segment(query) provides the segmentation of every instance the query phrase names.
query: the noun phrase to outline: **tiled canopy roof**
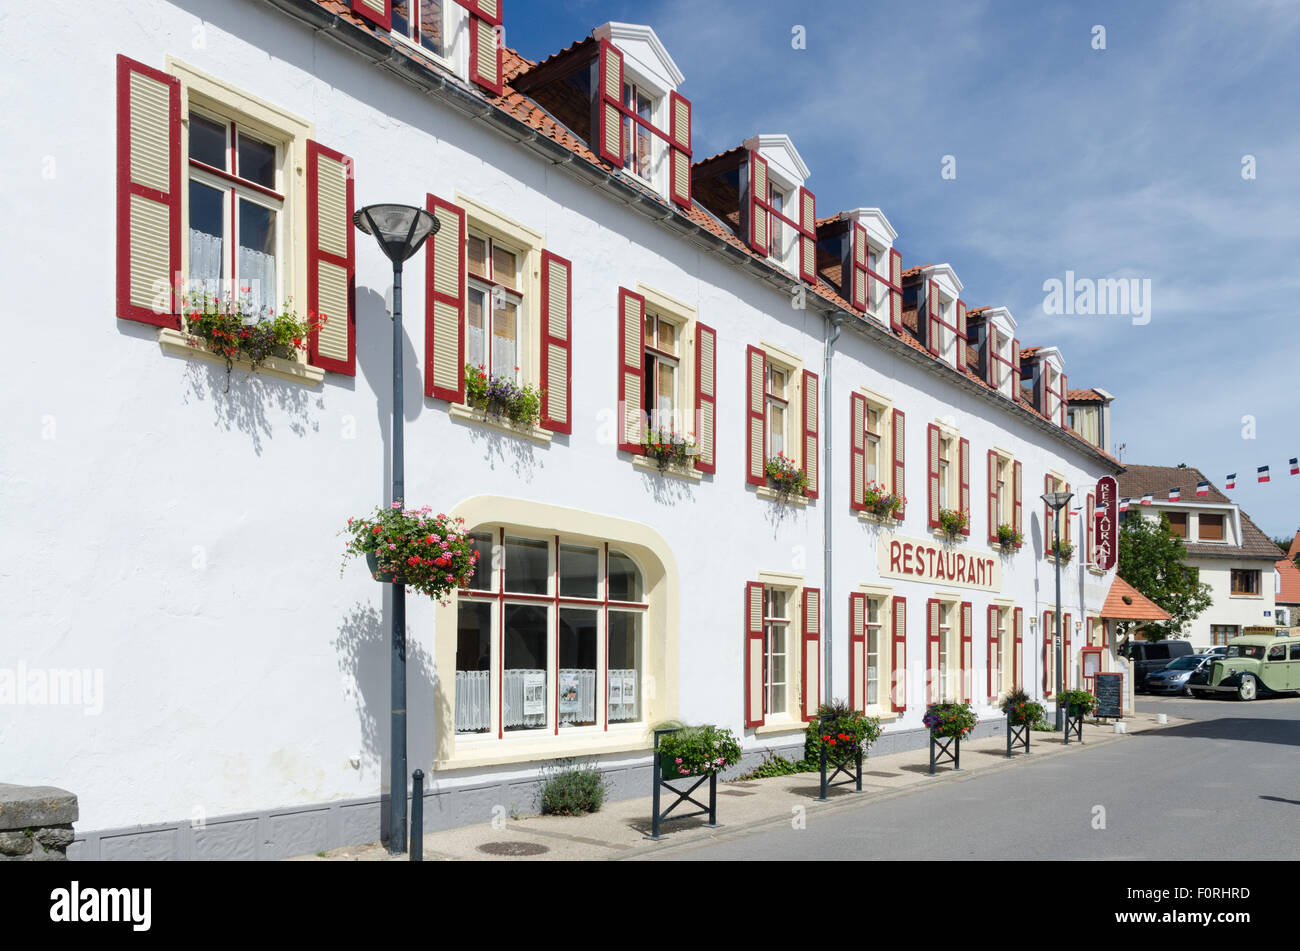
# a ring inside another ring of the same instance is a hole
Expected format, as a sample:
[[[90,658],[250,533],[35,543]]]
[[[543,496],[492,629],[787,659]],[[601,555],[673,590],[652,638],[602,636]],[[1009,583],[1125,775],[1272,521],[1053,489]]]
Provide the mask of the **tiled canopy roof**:
[[[1275,566],[1281,578],[1281,588],[1276,597],[1276,602],[1280,604],[1293,605],[1300,605],[1300,570],[1291,560],[1283,559],[1276,562]]]
[[[1117,575],[1113,581],[1102,609],[1101,615],[1104,619],[1128,621],[1165,621],[1171,619],[1171,615],[1142,594]]]
[[[1067,391],[1067,402],[1093,402],[1104,403],[1107,399],[1094,389],[1090,388],[1084,388],[1078,389],[1072,388]]]

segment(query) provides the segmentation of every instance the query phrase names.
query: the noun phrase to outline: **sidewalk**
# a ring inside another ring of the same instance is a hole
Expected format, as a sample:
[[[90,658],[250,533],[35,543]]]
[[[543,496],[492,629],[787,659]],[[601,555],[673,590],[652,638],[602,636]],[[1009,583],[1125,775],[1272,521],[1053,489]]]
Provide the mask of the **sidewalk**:
[[[928,775],[928,748],[866,758],[863,765],[863,792],[855,793],[850,785],[831,788],[826,804],[814,801],[819,793],[819,773],[806,773],[742,782],[718,782],[718,829],[705,828],[706,816],[669,822],[660,827],[666,838],[658,842],[649,841],[651,796],[606,803],[598,813],[580,817],[532,816],[507,821],[499,827],[486,823],[425,835],[424,860],[597,860],[666,858],[676,847],[710,837],[731,836],[761,827],[790,822],[802,806],[811,820],[818,812],[837,811],[874,801],[917,793],[941,783],[962,782],[996,770],[1032,768],[1033,764],[1053,757],[1074,755],[1099,746],[1124,741],[1136,733],[1159,729],[1155,714],[1139,714],[1126,718],[1126,734],[1115,734],[1113,725],[1084,724],[1084,743],[1064,744],[1061,733],[1032,732],[1028,757],[1019,751],[1007,760],[1005,734],[962,743],[960,771],[954,772],[949,764],[937,767],[935,776]],[[391,856],[380,843],[335,849],[323,855],[301,856],[290,861],[407,861],[407,856]],[[695,794],[707,804],[707,782]],[[1167,726],[1191,721],[1169,716]],[[677,811],[691,811],[694,807],[685,802]]]

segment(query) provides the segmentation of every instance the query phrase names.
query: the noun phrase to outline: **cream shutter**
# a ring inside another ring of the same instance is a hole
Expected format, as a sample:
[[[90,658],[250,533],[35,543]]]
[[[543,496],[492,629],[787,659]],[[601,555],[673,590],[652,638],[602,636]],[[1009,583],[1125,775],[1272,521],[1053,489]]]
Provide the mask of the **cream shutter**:
[[[746,582],[745,672],[745,727],[761,726],[765,722],[764,711],[764,677],[763,584],[755,582]]]
[[[571,402],[571,328],[572,263],[548,251],[543,251],[542,258],[541,369],[543,396],[543,404],[540,425],[547,430],[564,433],[572,433]]]
[[[748,181],[744,202],[744,209],[748,227],[749,244],[754,251],[764,256],[770,253],[769,183],[767,162],[756,151],[751,149],[748,174]]]
[[[766,485],[766,470],[765,383],[765,352],[756,347],[747,346],[746,399],[747,405],[746,456],[746,478],[748,483],[760,486]]]
[[[716,473],[715,441],[716,437],[716,332],[711,328],[697,321],[696,329],[696,421],[695,438],[699,454],[695,461],[695,467],[702,472]]]
[[[849,597],[850,608],[849,631],[849,691],[851,708],[863,713],[867,705],[866,676],[867,655],[866,650],[866,595],[861,593],[851,593]]]
[[[801,659],[803,719],[807,722],[815,719],[820,702],[821,667],[820,656],[821,639],[820,634],[820,590],[816,588],[804,588],[802,602],[802,655]]]
[[[817,498],[819,493],[819,376],[813,372],[805,370],[803,374],[802,394],[803,398],[802,417],[803,441],[803,466],[807,481],[806,497]]]
[[[466,215],[464,210],[433,195],[427,195],[427,209],[439,219],[441,228],[427,243],[426,260],[425,392],[427,396],[462,404],[465,398],[465,318],[466,296]]]
[[[670,96],[670,188],[672,200],[686,207],[691,206],[691,160],[692,156],[691,135],[691,102],[674,91]]]
[[[619,344],[618,387],[619,409],[619,449],[637,454],[644,454],[643,438],[642,389],[644,374],[644,345],[643,340],[645,308],[645,298],[625,288],[620,288],[619,305]]]
[[[355,376],[355,278],[353,210],[353,162],[347,157],[310,139],[307,144],[307,309],[325,321],[310,341],[309,358],[312,364],[336,373]]]
[[[617,168],[622,168],[624,161],[622,138],[623,123],[621,109],[623,82],[623,55],[607,40],[601,39],[597,64],[597,80],[593,106],[596,113],[592,131],[596,133],[596,149],[600,158]]]
[[[907,702],[906,681],[906,597],[893,597],[892,609],[891,696],[891,703],[893,712],[905,711]]]

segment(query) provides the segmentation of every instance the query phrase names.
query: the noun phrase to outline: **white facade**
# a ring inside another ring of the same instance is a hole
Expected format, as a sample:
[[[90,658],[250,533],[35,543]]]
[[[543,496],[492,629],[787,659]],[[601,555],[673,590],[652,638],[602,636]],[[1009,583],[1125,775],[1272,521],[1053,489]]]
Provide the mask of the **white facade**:
[[[907,711],[882,710],[892,733],[919,729],[924,709],[926,600],[939,596],[974,605],[973,697],[983,718],[997,718],[986,689],[986,610],[997,602],[1038,620],[1054,599],[1053,567],[1043,556],[1039,487],[1050,470],[1081,491],[1115,467],[1079,440],[891,337],[887,328],[846,326],[833,354],[831,389],[824,388],[828,305],[793,310],[787,279],[760,279],[699,237],[605,194],[484,122],[314,31],[273,4],[243,0],[191,12],[188,4],[146,0],[125,17],[113,4],[50,7],[41,30],[0,29],[6,73],[42,95],[10,97],[16,170],[3,197],[10,274],[11,359],[3,385],[10,423],[0,435],[4,626],[0,668],[30,675],[0,714],[7,781],[68,787],[81,798],[81,832],[254,814],[311,817],[313,805],[370,798],[388,790],[387,597],[358,561],[339,571],[345,522],[387,500],[391,374],[390,267],[367,236],[356,235],[356,377],[326,372],[320,381],[245,374],[199,358],[154,327],[115,318],[116,55],[231,88],[354,161],[355,206],[438,196],[572,261],[572,434],[502,432],[423,394],[425,253],[405,266],[406,499],[510,533],[622,548],[641,563],[647,589],[644,717],[631,725],[470,738],[452,732],[455,609],[407,597],[410,767],[432,774],[435,792],[528,780],[553,757],[594,754],[606,765],[645,764],[651,722],[671,717],[732,727],[750,749],[803,743],[797,715],[746,730],[742,596],[749,581],[821,590],[822,653],[834,670],[823,698],[849,694],[848,595],[869,590],[907,598]],[[616,448],[619,288],[673,302],[717,331],[716,474],[683,479],[655,473]],[[822,376],[821,498],[789,506],[763,497],[745,482],[745,347],[767,346]],[[959,548],[999,562],[998,590],[881,578],[877,556],[884,535],[926,540],[925,429],[932,421],[970,441],[972,534]],[[849,510],[849,394],[866,389],[907,414],[907,518],[888,530]],[[1004,558],[986,540],[984,457],[993,448],[1022,464],[1025,548]],[[1064,608],[1077,622],[1099,611],[1111,579],[1076,560],[1065,573]],[[95,703],[41,701],[32,684],[63,670],[87,671],[86,687],[103,680]],[[283,247],[285,294],[302,301],[301,233],[292,228]],[[1036,693],[1042,684],[1042,631],[1025,630],[1022,683]],[[286,215],[295,215],[303,169],[289,162]],[[831,508],[834,574],[823,574],[825,505]],[[375,839],[380,828],[346,822],[338,838]],[[170,826],[147,848],[174,855]],[[539,313],[532,304],[523,330],[533,341]]]

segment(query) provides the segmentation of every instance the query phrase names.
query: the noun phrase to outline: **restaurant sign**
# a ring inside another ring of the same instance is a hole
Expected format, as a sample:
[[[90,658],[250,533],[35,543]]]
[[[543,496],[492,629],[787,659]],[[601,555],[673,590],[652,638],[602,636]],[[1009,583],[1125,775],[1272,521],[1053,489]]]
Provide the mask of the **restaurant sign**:
[[[895,579],[921,581],[994,592],[1001,591],[1001,560],[996,554],[971,550],[933,539],[923,540],[882,533],[878,543],[879,570],[882,577]]]
[[[1096,510],[1089,515],[1094,519],[1095,556],[1094,560],[1095,566],[1102,571],[1108,571],[1115,566],[1118,552],[1118,531],[1119,527],[1118,512],[1117,482],[1113,476],[1104,476],[1097,482],[1096,497]]]

